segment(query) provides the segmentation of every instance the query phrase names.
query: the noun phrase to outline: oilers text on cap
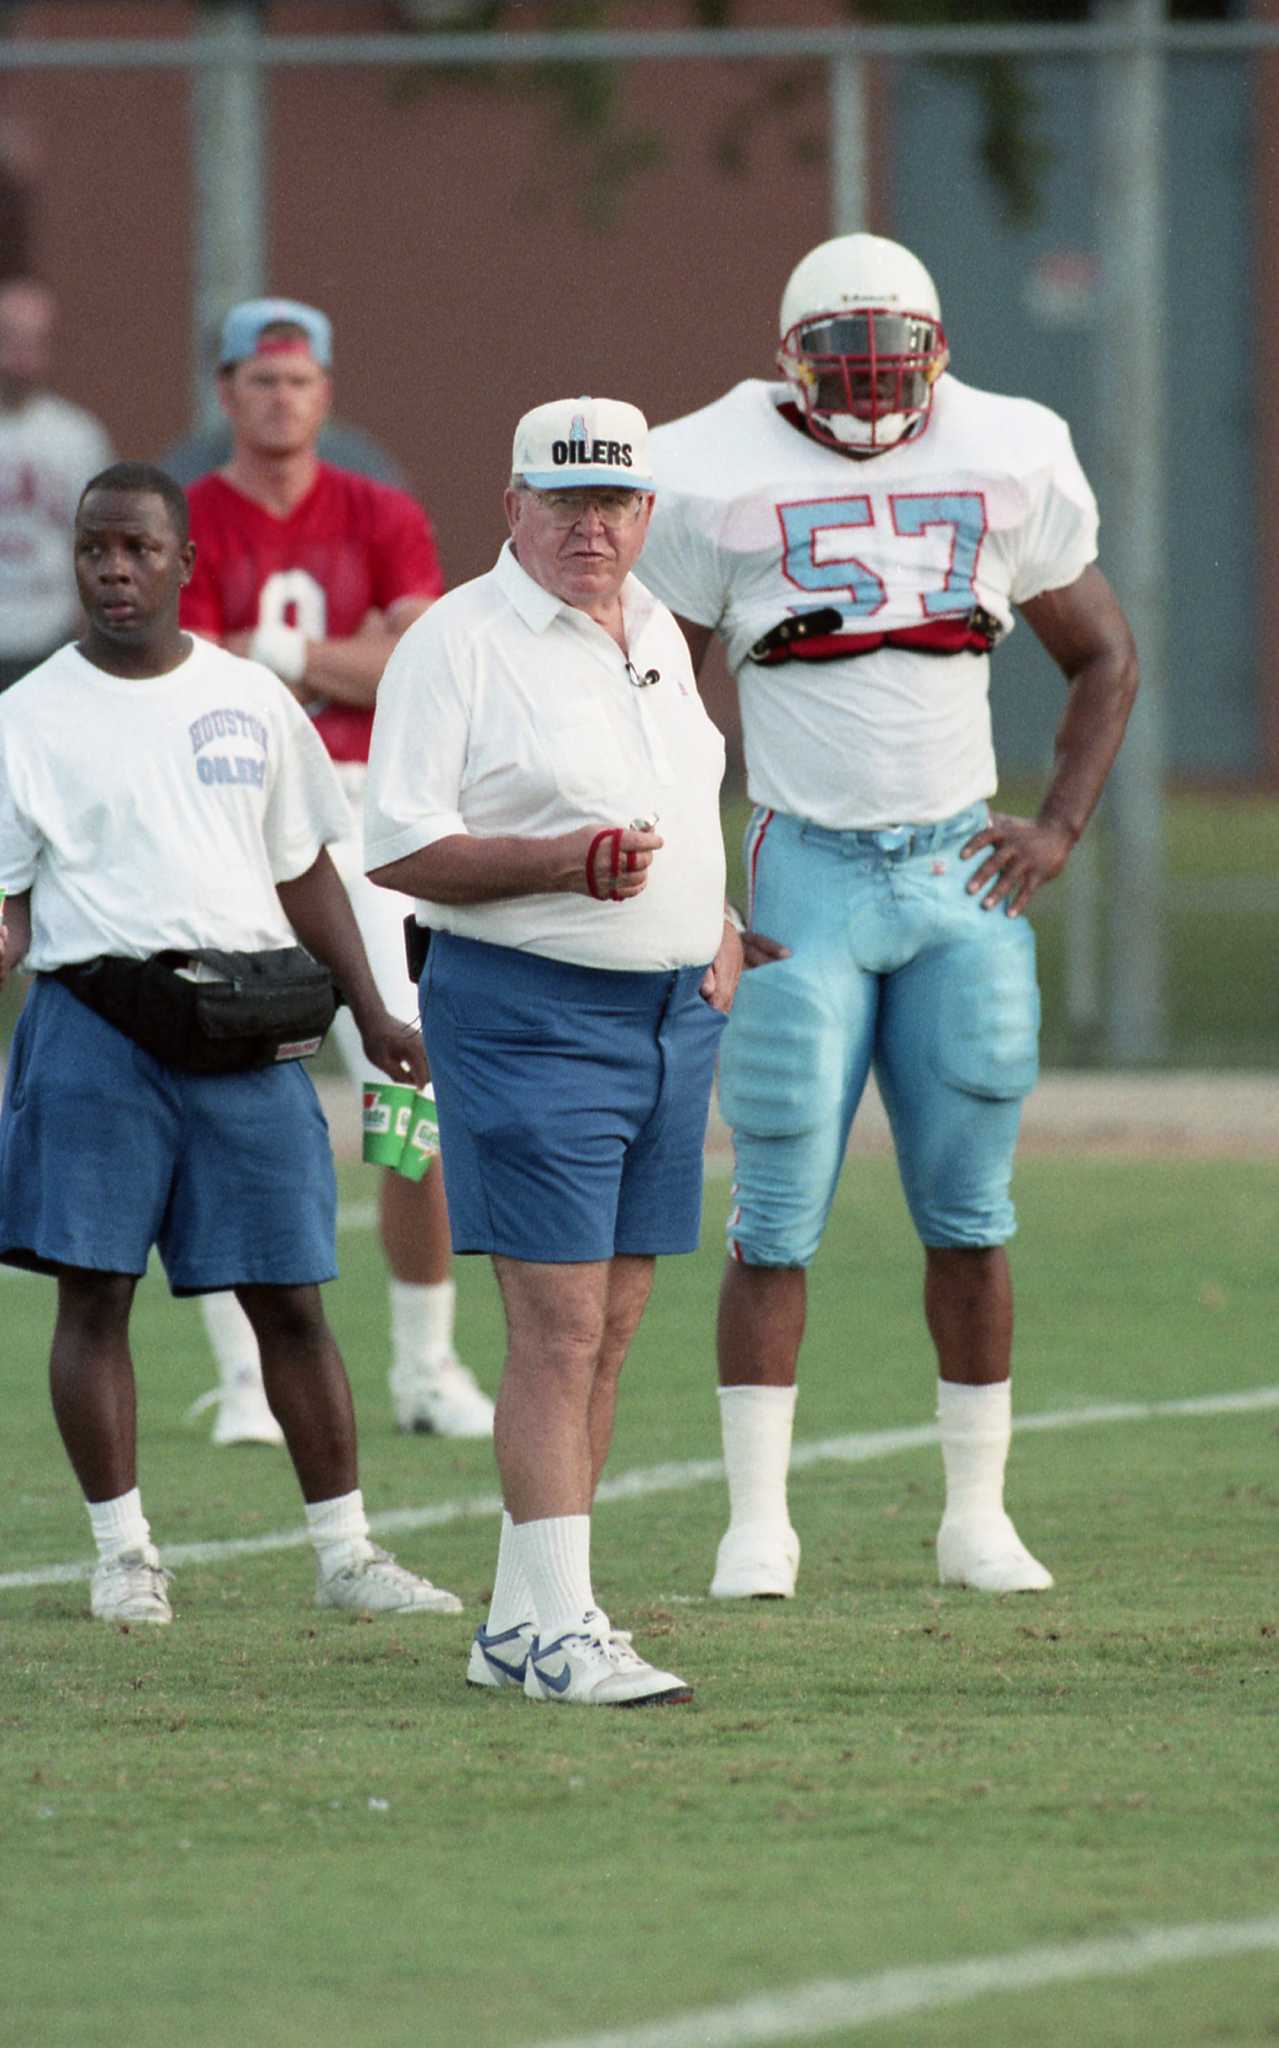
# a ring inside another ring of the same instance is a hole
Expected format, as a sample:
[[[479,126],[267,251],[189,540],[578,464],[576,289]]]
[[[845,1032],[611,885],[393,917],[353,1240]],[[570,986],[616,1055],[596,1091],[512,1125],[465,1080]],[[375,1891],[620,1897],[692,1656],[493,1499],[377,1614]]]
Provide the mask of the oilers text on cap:
[[[328,317],[313,307],[290,299],[269,297],[240,303],[227,314],[222,327],[219,351],[219,366],[228,367],[258,353],[263,329],[277,323],[287,323],[303,329],[312,358],[324,368],[330,368],[332,357],[332,328]]]
[[[514,438],[512,470],[534,488],[542,490],[600,487],[652,491],[654,487],[649,460],[647,422],[639,409],[623,401],[586,397],[549,402],[526,413],[518,424]]]

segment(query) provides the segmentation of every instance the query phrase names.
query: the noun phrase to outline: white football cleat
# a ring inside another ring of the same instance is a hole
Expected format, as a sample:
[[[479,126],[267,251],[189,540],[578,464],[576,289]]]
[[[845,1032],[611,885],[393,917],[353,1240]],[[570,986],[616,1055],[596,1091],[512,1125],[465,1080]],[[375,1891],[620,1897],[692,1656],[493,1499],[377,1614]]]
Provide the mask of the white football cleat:
[[[408,1433],[435,1434],[455,1438],[492,1437],[494,1404],[479,1387],[473,1374],[451,1353],[436,1361],[393,1366],[388,1380],[397,1428]]]
[[[122,1551],[98,1563],[91,1580],[91,1612],[94,1617],[112,1623],[163,1625],[174,1620],[167,1590],[170,1574],[161,1566],[158,1552],[150,1543]]]
[[[692,1688],[674,1674],[660,1670],[644,1661],[632,1648],[630,1633],[614,1630],[606,1615],[595,1609],[583,1618],[582,1631],[570,1631],[547,1643],[535,1635],[529,1650],[524,1681],[525,1695],[534,1700],[574,1704],[626,1707],[687,1703],[693,1697]]]
[[[788,1525],[757,1523],[732,1524],[719,1544],[715,1571],[710,1590],[711,1598],[790,1598],[794,1595],[801,1550],[799,1535]]]
[[[366,1614],[429,1612],[439,1614],[461,1613],[463,1604],[457,1596],[408,1571],[366,1537],[342,1546],[336,1556],[317,1566],[316,1606]]]
[[[1002,1514],[942,1520],[936,1541],[939,1581],[944,1585],[957,1585],[992,1593],[1049,1591],[1055,1583],[1051,1574],[1023,1545],[1008,1515]]]
[[[192,1420],[211,1407],[217,1407],[211,1439],[215,1447],[244,1443],[257,1443],[278,1447],[284,1444],[283,1432],[268,1403],[259,1368],[251,1364],[238,1369],[232,1382],[222,1384],[199,1398],[187,1411],[187,1419]]]

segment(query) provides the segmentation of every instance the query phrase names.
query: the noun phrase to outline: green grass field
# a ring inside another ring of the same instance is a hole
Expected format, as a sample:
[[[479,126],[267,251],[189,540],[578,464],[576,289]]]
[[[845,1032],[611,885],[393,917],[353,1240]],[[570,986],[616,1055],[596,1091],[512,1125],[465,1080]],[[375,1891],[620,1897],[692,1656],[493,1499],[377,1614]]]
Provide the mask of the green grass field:
[[[1059,1576],[1050,1595],[992,1600],[937,1588],[931,1558],[941,1484],[936,1448],[826,1442],[927,1423],[933,1372],[917,1307],[918,1261],[888,1161],[854,1159],[813,1282],[791,1501],[805,1559],[794,1602],[714,1605],[704,1598],[722,1515],[716,1426],[710,1338],[727,1183],[710,1182],[703,1253],[666,1263],[628,1371],[610,1475],[648,1480],[596,1510],[595,1584],[613,1616],[698,1688],[692,1707],[637,1714],[580,1712],[467,1691],[462,1670],[495,1553],[489,1446],[397,1438],[388,1423],[383,1286],[367,1221],[372,1177],[344,1166],[343,1278],[328,1296],[356,1389],[369,1508],[437,1517],[383,1539],[466,1599],[465,1617],[371,1624],[313,1611],[306,1549],[243,1550],[179,1569],[171,1630],[119,1632],[88,1621],[85,1583],[0,1584],[0,1926],[4,1927],[4,2039],[43,2048],[339,2048],[576,2048],[666,2020],[650,2048],[753,2041],[1075,2048],[1077,2043],[1265,2044],[1279,2037],[1279,1947],[1100,1974],[1009,1988],[1024,1952],[1195,1924],[1226,1930],[1276,1912],[1277,1406],[1088,1419],[1091,1404],[1194,1403],[1275,1386],[1277,1166],[1199,1160],[1152,1164],[1026,1157],[1020,1169],[1018,1412],[1061,1419],[1016,1439],[1008,1497],[1024,1534]],[[197,1312],[170,1301],[157,1270],[137,1306],[145,1501],[162,1547],[297,1531],[299,1503],[281,1453],[211,1448],[183,1411],[209,1381]],[[48,1414],[42,1376],[53,1294],[48,1282],[4,1276],[5,1403],[0,1579],[88,1558],[87,1523]],[[1001,1989],[904,2005],[905,2017],[801,2023],[804,1988],[896,1970],[909,1992],[941,1964],[1008,1958]],[[487,1267],[466,1261],[460,1276],[462,1348],[491,1386],[500,1349],[498,1306]],[[747,1999],[770,2001],[771,2031],[678,2018]]]

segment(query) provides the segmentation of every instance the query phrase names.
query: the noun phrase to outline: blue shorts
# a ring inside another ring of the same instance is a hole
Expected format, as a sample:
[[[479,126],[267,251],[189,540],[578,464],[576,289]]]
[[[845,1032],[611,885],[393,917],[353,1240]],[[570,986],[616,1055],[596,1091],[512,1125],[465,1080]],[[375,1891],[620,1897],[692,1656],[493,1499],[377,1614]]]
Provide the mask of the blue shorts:
[[[984,1247],[1004,1242],[1016,1229],[1009,1189],[1022,1100],[1037,1079],[1038,1001],[1033,930],[1025,919],[982,909],[965,885],[984,853],[961,862],[958,849],[988,818],[984,803],[937,825],[839,833],[769,810],[755,812],[745,836],[753,928],[790,946],[791,957],[744,974],[723,1048],[719,1103],[735,1137],[736,1191],[728,1226],[729,1250],[747,1264],[805,1266],[816,1253],[845,1155],[850,1128],[872,1065],[889,1116],[906,1200],[921,1241],[933,1247]]]
[[[700,1229],[704,1144],[710,1092],[723,1019],[698,993],[704,967],[654,973],[605,970],[569,965],[527,952],[435,933],[421,985],[423,1031],[436,1090],[453,1248],[540,1263],[589,1262],[623,1255],[658,1255],[696,1250]]]
[[[197,1077],[164,1066],[47,976],[35,979],[14,1034],[0,1125],[0,1261],[47,1273],[66,1266],[141,1276],[156,1245],[175,1296],[252,1284],[293,1286],[325,1281],[336,1275],[336,1186],[328,1128],[311,1081],[299,1061],[242,1074]]]

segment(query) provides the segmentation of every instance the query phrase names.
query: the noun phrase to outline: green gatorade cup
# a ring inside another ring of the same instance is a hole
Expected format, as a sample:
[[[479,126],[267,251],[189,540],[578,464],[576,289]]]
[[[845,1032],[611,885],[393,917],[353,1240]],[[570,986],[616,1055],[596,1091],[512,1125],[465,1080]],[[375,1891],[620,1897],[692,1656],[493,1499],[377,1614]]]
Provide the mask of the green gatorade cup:
[[[421,1181],[439,1151],[438,1117],[433,1086],[429,1084],[425,1089],[414,1094],[408,1133],[397,1169],[410,1180]]]
[[[365,1082],[363,1089],[362,1123],[364,1160],[375,1165],[398,1167],[409,1131],[415,1095],[412,1085],[379,1080]]]

